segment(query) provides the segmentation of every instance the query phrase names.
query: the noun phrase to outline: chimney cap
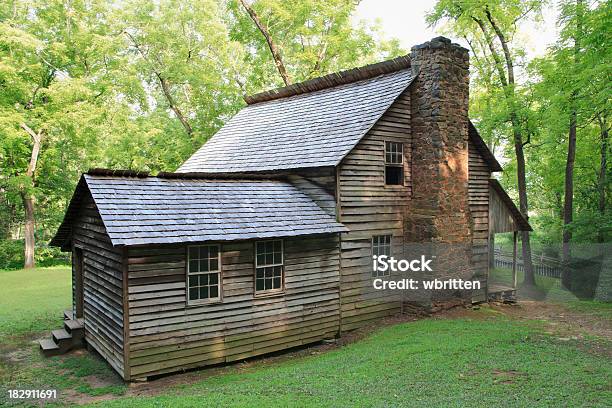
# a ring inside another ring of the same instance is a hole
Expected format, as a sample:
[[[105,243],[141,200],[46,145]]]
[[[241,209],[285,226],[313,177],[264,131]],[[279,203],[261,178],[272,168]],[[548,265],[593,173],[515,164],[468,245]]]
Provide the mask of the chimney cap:
[[[412,50],[426,49],[447,48],[452,48],[468,52],[466,48],[457,43],[453,43],[449,38],[442,36],[437,36],[426,42],[412,47]]]

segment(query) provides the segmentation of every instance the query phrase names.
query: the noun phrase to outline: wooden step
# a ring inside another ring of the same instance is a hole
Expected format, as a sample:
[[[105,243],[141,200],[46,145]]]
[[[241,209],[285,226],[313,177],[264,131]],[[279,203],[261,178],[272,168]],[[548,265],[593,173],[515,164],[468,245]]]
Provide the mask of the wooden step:
[[[61,354],[62,352],[60,348],[55,342],[53,339],[47,338],[39,341],[40,348],[44,355],[48,357],[54,355]]]
[[[73,320],[74,319],[69,319],[64,321],[64,327],[69,334],[74,334],[77,332],[82,332],[84,328],[84,323],[83,319],[79,319]]]
[[[74,317],[72,309],[66,309],[68,310],[64,310],[64,319],[67,320],[72,320]]]
[[[72,343],[72,336],[67,330],[63,329],[52,330],[52,336],[54,341],[61,347],[63,342],[68,342]]]

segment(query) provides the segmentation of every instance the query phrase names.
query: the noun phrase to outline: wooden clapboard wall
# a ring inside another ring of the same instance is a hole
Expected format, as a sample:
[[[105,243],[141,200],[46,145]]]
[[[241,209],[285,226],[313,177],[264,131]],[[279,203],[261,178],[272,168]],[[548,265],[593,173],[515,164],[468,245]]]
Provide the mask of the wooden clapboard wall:
[[[340,216],[339,220],[350,229],[350,233],[343,233],[341,239],[341,302],[342,330],[350,330],[400,311],[400,301],[388,301],[383,291],[377,292],[372,288],[371,241],[373,235],[392,235],[392,253],[401,257],[403,245],[403,215],[411,195],[411,138],[410,93],[406,90],[395,102],[359,143],[343,160],[338,169],[338,199]],[[385,172],[384,155],[385,141],[404,142],[404,164],[405,186],[385,186]]]
[[[285,258],[285,290],[283,294],[263,297],[254,297],[254,241],[243,241],[221,244],[222,260],[222,302],[208,305],[186,306],[186,246],[151,246],[128,249],[129,303],[129,373],[132,378],[145,377],[179,370],[241,359],[309,343],[334,336],[339,330],[339,241],[337,234],[290,238],[284,240]]]
[[[468,169],[469,204],[474,224],[472,255],[472,268],[474,279],[481,281],[481,291],[473,291],[473,301],[482,301],[486,300],[486,291],[489,268],[489,261],[488,257],[489,251],[489,180],[491,173],[487,164],[482,157],[474,144],[470,141],[468,145],[469,158]]]
[[[503,202],[496,191],[491,187],[489,192],[490,202],[490,231],[492,234],[499,233],[503,233],[517,231],[518,229],[511,212],[508,208],[507,204]]]
[[[122,252],[112,246],[96,207],[91,196],[87,195],[84,199],[80,212],[73,225],[73,245],[82,249],[83,264],[84,304],[83,312],[86,342],[104,357],[117,372],[125,378],[124,368],[123,295]]]

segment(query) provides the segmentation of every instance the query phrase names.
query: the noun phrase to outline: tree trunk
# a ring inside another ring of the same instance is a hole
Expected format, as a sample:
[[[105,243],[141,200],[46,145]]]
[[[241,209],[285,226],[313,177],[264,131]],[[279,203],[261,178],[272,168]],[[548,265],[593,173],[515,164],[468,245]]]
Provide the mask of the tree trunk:
[[[31,189],[34,185],[36,167],[42,141],[43,133],[43,129],[36,133],[26,124],[21,122],[21,127],[29,134],[33,141],[33,145],[30,160],[25,174],[31,181],[31,186],[24,186],[21,192],[21,195],[24,208],[25,220],[25,230],[24,269],[34,268],[35,264],[34,256],[35,246],[35,227],[34,198]]]
[[[561,280],[564,287],[569,289],[571,286],[571,275],[569,265],[571,258],[571,251],[570,244],[572,233],[570,229],[570,225],[573,220],[573,185],[574,169],[576,149],[576,114],[575,109],[571,114],[569,129],[568,151],[565,172],[565,190],[563,212],[562,256],[562,275]]]
[[[268,30],[266,26],[262,23],[254,9],[249,5],[247,4],[245,0],[240,0],[240,2],[264,37],[267,43],[272,55],[273,59],[278,71],[286,86],[291,85],[291,80],[288,74],[286,69],[281,55]]]
[[[526,219],[528,219],[528,201],[526,183],[526,169],[522,138],[520,132],[515,128],[514,133],[515,151],[517,162],[517,178],[519,194],[519,207],[521,212]],[[535,278],[532,261],[529,231],[521,231],[521,237],[522,255],[524,271],[523,285],[535,286]]]
[[[35,230],[34,202],[34,198],[26,192],[21,193],[24,208],[25,218],[25,244],[24,259],[25,257],[24,268],[26,269],[35,268],[35,263],[34,255],[35,251],[35,238],[34,234]]]
[[[599,197],[598,204],[598,208],[600,215],[604,216],[606,212],[606,191],[607,161],[608,139],[609,129],[605,118],[599,118],[601,146],[600,159],[600,167],[598,177],[598,193]],[[605,240],[603,228],[602,230],[601,226],[598,230],[598,234],[597,239],[599,243],[603,243]]]
[[[570,245],[572,236],[571,228],[570,226],[573,220],[574,169],[576,150],[577,117],[576,98],[576,91],[572,90],[569,97],[570,115],[570,119],[568,137],[568,148],[565,172],[565,185],[563,215],[562,252],[562,272],[561,279],[562,285],[566,288],[571,289],[571,271],[569,265],[571,261],[571,249]],[[574,64],[577,65],[579,57],[580,47],[580,38],[582,29],[581,20],[581,14],[582,0],[576,0],[576,31],[574,35]]]
[[[515,80],[512,57],[504,34],[494,20],[487,7],[485,11],[486,16],[502,47],[503,53],[505,59],[507,72],[507,86],[505,86],[505,94],[510,106],[510,116],[513,132],[516,160],[517,158],[517,180],[519,195],[519,204],[521,212],[526,219],[528,219],[528,200],[526,184],[526,167],[524,153],[524,144],[519,121],[516,113],[517,111],[514,92]],[[531,255],[531,251],[529,231],[521,231],[521,238],[524,272],[523,285],[535,285],[535,279]],[[493,53],[495,48],[491,47]]]

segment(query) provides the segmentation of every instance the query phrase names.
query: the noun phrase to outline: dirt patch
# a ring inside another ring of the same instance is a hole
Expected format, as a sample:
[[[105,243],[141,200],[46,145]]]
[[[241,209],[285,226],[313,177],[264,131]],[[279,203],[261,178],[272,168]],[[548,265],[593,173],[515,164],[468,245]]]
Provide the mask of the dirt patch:
[[[514,319],[523,320],[538,320],[547,323],[547,333],[556,335],[560,338],[570,338],[574,336],[587,334],[612,339],[612,321],[584,313],[569,310],[561,304],[550,303],[541,301],[530,300],[526,300],[512,306],[496,304],[491,304],[491,308],[498,310],[504,314]]]
[[[494,384],[513,384],[515,381],[515,377],[526,376],[526,374],[515,370],[493,370]]]

